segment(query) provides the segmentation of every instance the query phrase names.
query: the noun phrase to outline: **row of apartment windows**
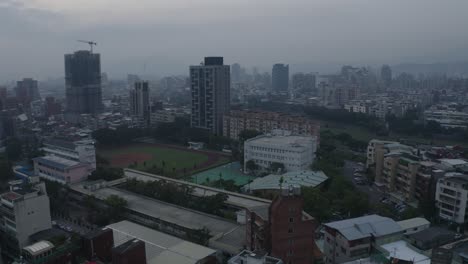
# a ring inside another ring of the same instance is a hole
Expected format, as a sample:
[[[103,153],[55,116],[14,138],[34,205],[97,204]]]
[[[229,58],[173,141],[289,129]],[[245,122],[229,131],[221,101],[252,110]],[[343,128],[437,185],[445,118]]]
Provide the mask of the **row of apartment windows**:
[[[287,157],[274,155],[270,154],[257,153],[253,153],[249,156],[261,158],[266,158],[280,160],[285,160],[294,161],[299,160],[295,157]]]
[[[258,151],[263,151],[275,153],[292,153],[296,154],[297,153],[301,153],[305,152],[305,150],[301,151],[295,150],[288,150],[272,148],[264,147],[250,146],[250,149]]]

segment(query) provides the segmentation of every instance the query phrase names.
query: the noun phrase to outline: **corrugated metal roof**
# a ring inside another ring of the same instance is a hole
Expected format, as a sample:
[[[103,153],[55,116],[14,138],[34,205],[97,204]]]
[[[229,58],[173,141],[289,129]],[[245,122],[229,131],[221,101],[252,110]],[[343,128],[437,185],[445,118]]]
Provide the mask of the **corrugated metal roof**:
[[[427,219],[423,218],[413,218],[405,220],[396,222],[401,226],[402,229],[409,229],[425,225],[429,225],[430,223]]]
[[[325,224],[325,226],[335,229],[341,233],[346,239],[350,240],[354,240],[372,236],[379,237],[397,233],[402,231],[401,227],[392,219],[384,217],[377,215],[370,215],[366,216],[350,219],[328,223]]]
[[[293,172],[289,172],[282,175],[275,175],[273,174],[263,177],[256,178],[255,180],[250,183],[245,185],[244,189],[252,190],[273,189],[280,189],[280,179],[283,178],[282,187],[292,186],[311,187],[315,187],[319,185],[329,178],[321,171],[295,171]]]

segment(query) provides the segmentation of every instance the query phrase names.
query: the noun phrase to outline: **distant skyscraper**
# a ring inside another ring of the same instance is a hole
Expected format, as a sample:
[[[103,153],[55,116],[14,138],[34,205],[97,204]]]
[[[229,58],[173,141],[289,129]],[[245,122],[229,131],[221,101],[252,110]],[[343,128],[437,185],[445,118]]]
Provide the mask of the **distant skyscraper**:
[[[66,92],[66,112],[71,115],[90,114],[94,114],[99,113],[102,109],[102,96],[101,75],[100,54],[91,53],[90,51],[78,51],[73,54],[65,54],[65,70]]]
[[[231,65],[231,77],[233,82],[235,83],[240,81],[241,79],[241,66],[237,63],[235,63]]]
[[[16,91],[16,96],[18,100],[24,107],[28,107],[29,108],[31,102],[37,100],[41,99],[40,98],[38,87],[38,83],[36,80],[29,78],[25,78],[21,81],[18,81],[17,84],[15,91]]]
[[[134,89],[130,91],[130,99],[131,109],[132,115],[139,117],[148,122],[149,120],[149,109],[150,105],[149,98],[149,89],[148,82],[144,81],[138,81],[134,83]]]
[[[272,75],[272,90],[277,92],[286,91],[288,90],[289,82],[289,65],[279,64],[275,64],[274,66],[273,64]]]
[[[136,82],[140,81],[140,77],[138,75],[134,74],[128,74],[127,77],[127,83],[130,88],[133,87]]]
[[[381,77],[382,81],[386,87],[389,87],[391,85],[392,77],[392,71],[389,65],[383,65],[381,69]]]
[[[302,73],[297,73],[292,76],[292,86],[293,90],[298,91],[313,91],[316,87],[316,75],[311,73],[306,74]]]
[[[229,112],[230,108],[230,65],[223,65],[223,57],[206,57],[203,65],[190,67],[191,88],[192,96],[192,103],[191,126],[197,128],[201,128],[209,130],[211,133],[221,135],[223,131],[223,115]]]

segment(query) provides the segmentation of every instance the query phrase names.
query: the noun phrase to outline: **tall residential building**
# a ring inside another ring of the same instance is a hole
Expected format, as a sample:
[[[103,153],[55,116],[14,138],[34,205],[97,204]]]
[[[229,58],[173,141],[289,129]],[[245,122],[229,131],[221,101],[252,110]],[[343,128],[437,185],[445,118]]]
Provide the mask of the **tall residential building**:
[[[149,122],[150,106],[149,87],[147,81],[138,81],[134,83],[134,88],[130,92],[130,98],[131,114],[143,120],[147,123]]]
[[[223,129],[223,116],[229,112],[230,106],[230,65],[223,65],[223,57],[205,57],[204,64],[199,66],[191,66],[190,71],[191,85],[192,101],[191,126],[195,128],[200,128],[209,130],[212,134],[222,135]]]
[[[281,163],[287,171],[297,171],[309,169],[315,159],[315,154],[317,147],[317,138],[312,136],[300,136],[288,135],[288,133],[275,133],[278,132],[286,132],[284,131],[274,131],[274,135],[262,135],[245,141],[244,146],[244,171],[247,171],[247,163],[251,160],[262,169],[268,170],[273,163]]]
[[[281,64],[274,64],[272,70],[272,90],[276,92],[283,92],[288,91],[289,83],[289,65]]]
[[[415,200],[416,179],[420,165],[419,162],[419,158],[409,153],[396,151],[386,154],[383,163],[382,183],[387,192],[395,194],[404,201],[411,202]]]
[[[292,76],[292,89],[296,91],[300,91],[304,92],[305,91],[310,92],[315,90],[316,86],[316,75],[312,73],[305,73],[307,74],[301,73],[297,73]]]
[[[392,79],[392,71],[389,65],[383,65],[381,69],[381,79],[385,87],[389,87],[391,85]]]
[[[233,82],[237,82],[241,81],[241,66],[237,63],[235,63],[231,65],[231,77]]]
[[[320,122],[301,116],[290,115],[283,113],[263,111],[256,111],[234,110],[224,116],[223,123],[223,136],[238,140],[240,132],[247,130],[255,130],[264,134],[271,133],[273,130],[278,129],[290,131],[293,135],[314,136],[319,138],[320,130]]]
[[[452,172],[448,172],[444,177],[440,178],[437,182],[436,194],[435,198],[440,218],[460,224],[468,223],[468,176],[460,173]]]
[[[21,81],[18,81],[15,89],[17,100],[25,107],[29,108],[31,102],[40,99],[37,80],[35,80],[31,78],[25,78]]]
[[[73,118],[81,114],[95,114],[100,112],[102,108],[101,66],[100,61],[100,54],[93,53],[89,51],[78,51],[74,53],[65,55],[65,70],[66,92],[66,112]]]
[[[30,236],[38,232],[46,230],[51,228],[51,221],[49,199],[47,195],[45,184],[37,182],[38,178],[32,178],[30,183],[24,183],[21,181],[17,181],[11,184],[10,191],[4,193],[0,195],[0,236],[3,246],[3,253],[14,256],[19,254],[20,249],[30,244]]]

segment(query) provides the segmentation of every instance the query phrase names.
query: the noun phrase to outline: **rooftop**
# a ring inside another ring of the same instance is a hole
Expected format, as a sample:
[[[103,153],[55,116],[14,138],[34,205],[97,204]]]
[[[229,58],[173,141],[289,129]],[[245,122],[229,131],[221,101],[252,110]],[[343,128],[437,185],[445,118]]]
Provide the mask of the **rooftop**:
[[[81,164],[82,165],[86,165],[84,164],[79,162],[66,159],[56,156],[50,155],[46,155],[46,156],[34,158],[33,160],[36,161],[40,162],[49,166],[55,167],[57,168],[64,169],[76,166]]]
[[[468,164],[468,162],[466,160],[460,159],[439,159],[440,162],[448,164],[452,166],[455,166],[464,165]]]
[[[396,258],[400,260],[410,261],[414,261],[411,263],[424,264],[430,264],[431,262],[430,258],[426,256],[421,254],[409,247],[409,246],[406,241],[401,240],[399,241],[394,242],[387,244],[381,245],[382,248],[386,250],[389,254],[388,258]]]
[[[75,149],[75,145],[73,142],[61,139],[53,138],[54,139],[49,139],[44,142],[44,145],[48,145],[57,146],[63,148],[74,150]]]
[[[327,180],[329,178],[321,171],[296,171],[294,172],[288,172],[282,175],[276,175],[272,174],[264,177],[259,177],[255,179],[250,183],[245,185],[244,188],[253,191],[253,190],[272,189],[281,189],[280,181],[282,177],[283,179],[282,187],[289,186],[314,187],[318,186]]]
[[[276,264],[283,263],[282,260],[269,256],[266,253],[262,252],[254,252],[246,250],[243,250],[243,251],[229,260],[228,263],[233,264]]]
[[[203,259],[216,253],[216,250],[192,243],[160,232],[128,221],[122,221],[117,223],[112,224],[107,227],[113,230],[114,238],[114,245],[119,246],[135,238],[145,243],[146,255],[148,263],[167,263],[194,264]]]
[[[440,227],[431,227],[429,228],[421,231],[410,235],[408,237],[412,240],[422,243],[425,248],[425,246],[432,247],[431,243],[436,243],[440,245],[442,245],[450,242],[455,240],[455,237],[458,235],[454,232]]]
[[[376,215],[370,215],[366,216],[339,221],[323,224],[328,227],[335,229],[341,233],[346,239],[350,240],[354,240],[368,237],[372,236],[379,237],[397,233],[402,231],[401,227],[393,220],[389,218]]]
[[[430,223],[427,219],[423,218],[412,218],[407,220],[399,221],[397,222],[403,230],[404,229],[410,229],[425,225],[430,225]]]
[[[312,136],[293,136],[295,135],[287,136],[278,136],[266,135],[262,135],[248,140],[247,139],[246,143],[269,146],[275,145],[273,146],[278,147],[303,147],[310,144],[316,140],[316,138]]]
[[[54,245],[48,241],[44,240],[23,248],[23,250],[27,251],[28,252],[32,255],[37,255],[49,250],[50,250],[55,247],[54,246]]]
[[[1,198],[11,202],[12,201],[19,199],[23,196],[15,192],[10,191],[10,192],[3,193],[1,196]]]
[[[234,229],[238,226],[236,223],[228,221],[218,217],[206,214],[160,201],[142,196],[116,188],[103,188],[94,192],[94,194],[97,198],[104,199],[112,195],[117,195],[127,200],[129,210],[130,209],[158,219],[184,227],[192,229],[200,229],[204,227],[208,228],[211,232],[211,235],[224,234]]]

